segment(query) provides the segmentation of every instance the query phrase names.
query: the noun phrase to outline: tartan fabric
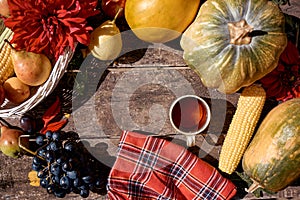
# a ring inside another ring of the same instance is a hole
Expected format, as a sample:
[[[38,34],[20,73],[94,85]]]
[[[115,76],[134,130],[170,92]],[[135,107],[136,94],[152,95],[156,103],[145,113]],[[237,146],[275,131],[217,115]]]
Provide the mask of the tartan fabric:
[[[213,167],[193,154],[183,147],[166,140],[160,138],[148,136],[135,132],[123,131],[120,141],[117,158],[111,171],[108,179],[107,192],[108,190],[107,198],[112,200],[137,199],[183,200],[201,199],[206,200],[223,200],[232,198],[236,193],[236,187],[231,181],[225,178]]]

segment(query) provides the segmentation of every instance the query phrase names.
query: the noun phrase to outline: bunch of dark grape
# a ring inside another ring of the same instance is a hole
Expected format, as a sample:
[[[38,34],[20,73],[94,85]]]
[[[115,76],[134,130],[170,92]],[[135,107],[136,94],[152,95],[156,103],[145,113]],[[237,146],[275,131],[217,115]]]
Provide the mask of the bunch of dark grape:
[[[78,137],[74,137],[74,134],[68,134],[68,132],[53,132],[49,131],[44,135],[40,134],[35,138],[36,142],[39,147],[36,152],[36,154],[33,158],[32,167],[33,170],[37,171],[37,175],[40,180],[40,185],[47,190],[48,194],[53,194],[57,197],[62,198],[72,192],[78,194],[84,198],[89,197],[90,191],[95,192],[105,189],[107,179],[106,174],[103,170],[103,166],[89,153]]]

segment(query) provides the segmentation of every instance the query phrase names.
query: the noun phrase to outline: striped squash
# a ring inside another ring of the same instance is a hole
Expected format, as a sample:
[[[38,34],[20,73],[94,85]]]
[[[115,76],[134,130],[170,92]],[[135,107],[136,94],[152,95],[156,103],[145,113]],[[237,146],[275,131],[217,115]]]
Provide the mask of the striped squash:
[[[242,161],[243,170],[254,182],[248,191],[253,192],[256,188],[260,187],[268,190],[274,192],[280,191],[289,185],[294,181],[300,177],[300,102],[300,98],[294,98],[278,105],[269,112],[262,122],[245,152]]]

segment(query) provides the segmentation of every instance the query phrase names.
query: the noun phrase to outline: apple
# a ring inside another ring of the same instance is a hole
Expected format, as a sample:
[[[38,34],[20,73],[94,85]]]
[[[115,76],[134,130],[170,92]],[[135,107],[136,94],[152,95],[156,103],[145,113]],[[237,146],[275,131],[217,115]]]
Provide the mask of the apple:
[[[3,17],[8,17],[10,15],[9,6],[7,0],[0,0],[0,15],[5,16]]]
[[[101,6],[103,11],[108,17],[113,18],[114,18],[120,9],[122,9],[118,15],[117,18],[123,17],[124,16],[124,12],[125,4],[126,0],[102,0],[101,2]]]

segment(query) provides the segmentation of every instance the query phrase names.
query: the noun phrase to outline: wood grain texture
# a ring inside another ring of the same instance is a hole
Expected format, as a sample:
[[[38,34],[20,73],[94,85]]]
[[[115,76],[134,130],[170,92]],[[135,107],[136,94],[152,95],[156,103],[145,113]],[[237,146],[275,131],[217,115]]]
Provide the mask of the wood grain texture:
[[[280,7],[283,13],[285,13],[289,15],[296,16],[294,17],[300,18],[300,1],[298,0],[289,0],[289,4],[281,5]]]

